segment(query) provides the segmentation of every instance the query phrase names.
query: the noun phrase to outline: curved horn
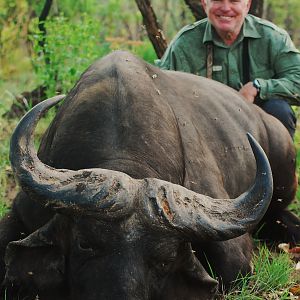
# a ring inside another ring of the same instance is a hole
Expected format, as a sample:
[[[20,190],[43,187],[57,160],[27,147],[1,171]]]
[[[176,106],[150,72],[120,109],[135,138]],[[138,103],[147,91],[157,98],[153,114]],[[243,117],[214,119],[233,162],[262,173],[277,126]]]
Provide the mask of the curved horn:
[[[86,213],[91,207],[91,212],[103,210],[108,216],[111,212],[115,218],[120,214],[123,214],[130,210],[133,205],[133,197],[135,194],[135,186],[131,177],[123,173],[99,168],[95,169],[84,169],[76,171],[61,169],[55,169],[45,164],[40,161],[34,148],[33,137],[33,133],[36,126],[43,113],[51,107],[55,105],[65,97],[64,94],[45,100],[34,107],[22,118],[12,135],[10,149],[10,161],[14,172],[23,189],[33,198],[53,208],[70,208],[79,209],[84,208]]]
[[[272,179],[271,170],[267,159],[263,151],[256,141],[249,134],[248,137],[257,162],[257,171],[255,183],[249,191],[235,199],[214,199],[191,191],[181,186],[157,179],[136,180],[123,173],[104,169],[87,169],[75,171],[63,169],[55,169],[41,162],[38,158],[33,145],[33,133],[37,123],[44,111],[59,102],[65,96],[57,96],[40,103],[24,116],[15,130],[11,140],[10,158],[13,170],[22,187],[26,191],[34,198],[54,208],[67,208],[84,209],[84,214],[102,211],[106,214],[100,217],[116,217],[129,213],[135,204],[136,196],[139,195],[144,198],[147,209],[159,213],[161,217],[160,222],[185,233],[203,239],[226,240],[237,236],[252,229],[259,221],[266,211],[272,195]]]
[[[273,182],[271,169],[267,158],[263,150],[256,140],[248,133],[247,135],[257,163],[257,168],[255,181],[252,187],[245,193],[234,199],[214,199],[207,196],[196,193],[181,186],[155,179],[146,179],[146,196],[145,200],[147,209],[151,215],[154,209],[161,215],[160,222],[168,225],[188,235],[201,240],[227,240],[241,235],[252,230],[263,217],[269,205],[273,191]]]

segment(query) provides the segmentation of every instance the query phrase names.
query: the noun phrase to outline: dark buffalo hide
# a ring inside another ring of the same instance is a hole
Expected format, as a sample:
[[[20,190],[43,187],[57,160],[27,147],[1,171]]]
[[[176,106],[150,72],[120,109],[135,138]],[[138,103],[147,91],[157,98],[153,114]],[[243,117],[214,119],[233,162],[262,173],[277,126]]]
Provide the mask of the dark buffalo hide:
[[[253,104],[249,104],[235,91],[217,82],[182,72],[163,71],[125,52],[115,52],[91,65],[67,96],[42,140],[37,157],[33,148],[31,135],[39,116],[51,104],[43,104],[25,117],[12,138],[11,159],[14,171],[23,189],[16,198],[10,211],[0,222],[1,276],[3,280],[2,298],[6,292],[8,299],[34,299],[38,295],[39,299],[108,300],[124,299],[139,300],[213,299],[219,282],[219,287],[227,287],[238,275],[250,272],[252,244],[250,234],[266,211],[268,203],[265,199],[271,188],[271,182],[262,179],[268,172],[258,166],[256,188],[250,189],[256,177],[256,163],[245,133],[250,132],[263,148],[270,162],[274,180],[274,194],[268,210],[258,226],[265,239],[288,239],[295,242],[300,241],[299,220],[285,208],[294,198],[297,184],[295,174],[295,150],[288,132],[280,122]]]

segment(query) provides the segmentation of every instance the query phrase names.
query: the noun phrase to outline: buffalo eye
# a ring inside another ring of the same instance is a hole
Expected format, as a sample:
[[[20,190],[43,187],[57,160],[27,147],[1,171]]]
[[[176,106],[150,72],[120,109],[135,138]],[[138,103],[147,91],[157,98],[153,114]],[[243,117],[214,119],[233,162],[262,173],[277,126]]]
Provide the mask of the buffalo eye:
[[[172,268],[175,262],[175,257],[169,257],[169,258],[159,261],[156,265],[155,263],[155,268],[158,272],[162,273],[169,272]]]
[[[76,242],[77,247],[79,251],[90,252],[90,253],[94,253],[97,249],[96,245],[95,245],[89,241],[88,241],[85,239],[77,239]]]
[[[160,267],[160,268],[165,269],[169,267],[170,267],[171,263],[172,262],[166,262],[168,261],[164,262],[161,262]]]
[[[84,251],[89,250],[93,250],[90,244],[89,244],[85,241],[79,241],[78,244],[79,249],[82,250],[86,250]]]
[[[149,265],[160,273],[170,272],[176,263],[177,259],[177,251],[178,245],[174,243],[173,243],[168,240],[168,243],[158,243],[152,247],[149,258]]]

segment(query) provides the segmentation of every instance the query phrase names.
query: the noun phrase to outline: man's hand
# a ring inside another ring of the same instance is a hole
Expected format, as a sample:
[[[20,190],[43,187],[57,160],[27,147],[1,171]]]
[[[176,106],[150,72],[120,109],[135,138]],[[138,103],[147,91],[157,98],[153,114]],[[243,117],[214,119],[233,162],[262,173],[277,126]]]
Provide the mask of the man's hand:
[[[248,102],[253,103],[258,93],[257,89],[254,87],[252,82],[249,82],[243,86],[239,91],[239,92]]]

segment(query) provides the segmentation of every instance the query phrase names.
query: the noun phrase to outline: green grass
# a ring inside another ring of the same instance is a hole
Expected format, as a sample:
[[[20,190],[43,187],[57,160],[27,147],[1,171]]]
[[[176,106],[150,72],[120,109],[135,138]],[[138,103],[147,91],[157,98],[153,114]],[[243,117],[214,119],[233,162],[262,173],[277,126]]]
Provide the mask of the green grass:
[[[0,216],[2,216],[6,211],[9,204],[7,197],[9,193],[10,186],[14,185],[14,181],[11,170],[9,162],[9,138],[11,134],[12,130],[16,124],[16,120],[12,121],[8,121],[4,119],[0,119]]]
[[[289,290],[295,283],[293,277],[294,269],[292,261],[287,253],[272,253],[264,244],[259,247],[258,253],[254,255],[253,263],[254,267],[253,273],[237,280],[234,288],[225,295],[223,299],[228,300],[245,300],[243,299],[255,300],[276,299],[280,300],[291,299],[290,296]]]
[[[9,148],[10,138],[14,129],[18,123],[18,119],[8,119],[0,116],[0,217],[3,216],[9,207],[18,189],[10,166],[9,157]],[[55,112],[54,108],[48,112],[48,113],[39,123],[35,132],[36,140],[39,141],[43,133],[44,133],[50,122],[53,119]],[[0,105],[0,112],[5,113],[10,106],[9,104],[5,110],[3,107],[3,101],[2,104],[2,108]]]

